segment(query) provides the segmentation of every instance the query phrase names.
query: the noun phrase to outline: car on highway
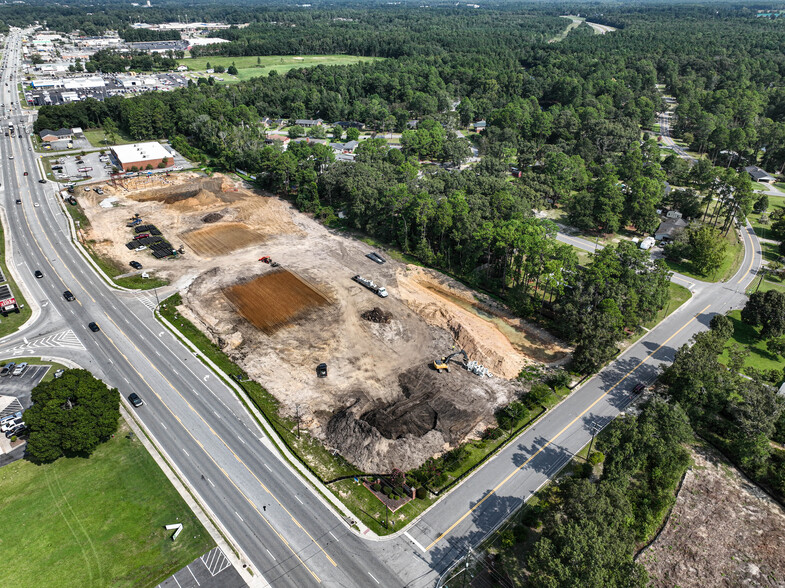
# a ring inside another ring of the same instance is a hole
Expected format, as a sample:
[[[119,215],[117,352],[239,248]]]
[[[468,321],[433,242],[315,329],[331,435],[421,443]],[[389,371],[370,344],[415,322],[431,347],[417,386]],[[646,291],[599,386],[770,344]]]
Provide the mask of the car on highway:
[[[16,204],[20,205],[22,203],[21,199],[16,199]]]
[[[35,202],[34,205],[34,207],[38,207],[41,205],[37,202]]]
[[[128,397],[128,399],[134,407],[139,407],[143,405],[144,403],[140,397],[135,393],[131,393]]]
[[[137,261],[132,261],[128,264],[135,269],[142,269],[142,264]]]
[[[10,160],[13,160],[14,158],[13,154],[10,154],[9,157]]]
[[[47,180],[43,178],[41,178],[40,180],[39,178],[39,183],[45,183],[43,184],[47,183]]]
[[[92,332],[96,332],[100,331],[100,329],[96,322],[90,322],[88,325],[88,327]]]
[[[40,270],[36,270],[34,273],[35,277],[39,279],[43,277],[43,273]]]
[[[75,298],[71,291],[67,290],[63,292],[63,295],[66,301],[73,301],[76,299]]]
[[[24,176],[28,176],[28,172],[26,170],[23,174]]]

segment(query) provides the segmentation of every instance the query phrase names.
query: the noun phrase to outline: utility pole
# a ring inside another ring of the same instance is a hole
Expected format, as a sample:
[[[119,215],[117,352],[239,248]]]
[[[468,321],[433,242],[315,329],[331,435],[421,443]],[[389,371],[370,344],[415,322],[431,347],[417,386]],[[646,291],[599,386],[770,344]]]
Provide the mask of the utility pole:
[[[297,437],[299,440],[300,436],[300,421],[299,408],[299,404],[295,404],[296,411],[297,431]]]
[[[470,545],[467,555],[464,566],[464,571],[462,581],[462,587],[466,588],[468,575],[469,573],[470,561],[473,557],[472,553],[472,549]]]
[[[599,432],[601,428],[598,423],[591,423],[590,427],[592,435],[590,443],[589,450],[587,454],[587,462],[591,454],[593,445],[595,437]]]

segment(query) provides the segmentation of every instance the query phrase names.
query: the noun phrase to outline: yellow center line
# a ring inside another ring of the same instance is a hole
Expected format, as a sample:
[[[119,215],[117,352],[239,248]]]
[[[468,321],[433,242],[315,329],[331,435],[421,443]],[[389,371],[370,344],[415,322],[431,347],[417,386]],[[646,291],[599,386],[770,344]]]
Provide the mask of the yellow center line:
[[[520,465],[515,469],[475,505],[471,508],[428,546],[425,550],[429,550],[448,534],[489,498],[493,495],[517,473],[537,456],[541,452],[558,438],[577,421],[581,418],[651,357],[677,335],[693,321],[706,311],[712,305],[708,305],[698,313],[674,333],[665,341],[643,359],[610,388],[600,396],[589,406]]]

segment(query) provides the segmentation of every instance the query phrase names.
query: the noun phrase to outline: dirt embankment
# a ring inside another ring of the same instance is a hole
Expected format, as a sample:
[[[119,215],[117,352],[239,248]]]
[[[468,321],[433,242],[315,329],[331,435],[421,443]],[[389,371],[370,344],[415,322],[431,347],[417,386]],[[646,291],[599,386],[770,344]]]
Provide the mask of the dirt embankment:
[[[253,378],[262,384],[280,401],[284,414],[300,413],[302,426],[364,470],[379,472],[417,467],[426,459],[475,436],[495,424],[494,411],[520,395],[523,386],[514,380],[523,366],[538,361],[554,364],[566,358],[568,350],[530,325],[511,316],[490,300],[478,300],[472,291],[441,274],[390,260],[381,265],[367,258],[369,246],[331,231],[276,197],[261,196],[222,176],[207,178],[186,174],[135,179],[106,189],[107,195],[80,194],[98,250],[126,267],[130,258],[180,284],[184,302],[181,310]],[[144,252],[129,252],[124,245],[131,233],[125,222],[135,214],[156,225],[176,248],[184,244],[185,255],[173,260],[155,260]],[[456,365],[449,373],[437,373],[431,366],[434,360],[461,349],[496,376],[482,379]],[[390,296],[381,298],[351,279],[357,273],[386,287]],[[328,364],[328,378],[316,378],[315,367],[324,361]],[[98,203],[109,195],[119,198],[115,207],[101,208]],[[257,260],[269,256],[283,268],[279,270]]]
[[[654,586],[692,588],[754,586],[785,587],[785,512],[781,507],[713,451],[699,449],[694,454],[695,465],[687,473],[667,526],[655,542],[640,554],[638,561],[647,568]]]

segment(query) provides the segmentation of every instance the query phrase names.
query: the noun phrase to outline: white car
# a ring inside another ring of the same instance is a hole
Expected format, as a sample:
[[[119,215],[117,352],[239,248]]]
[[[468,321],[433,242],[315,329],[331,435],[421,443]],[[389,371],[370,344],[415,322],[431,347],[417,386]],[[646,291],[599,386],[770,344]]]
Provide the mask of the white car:
[[[147,246],[142,245],[134,249],[134,251],[142,251],[148,248],[147,247]]]

